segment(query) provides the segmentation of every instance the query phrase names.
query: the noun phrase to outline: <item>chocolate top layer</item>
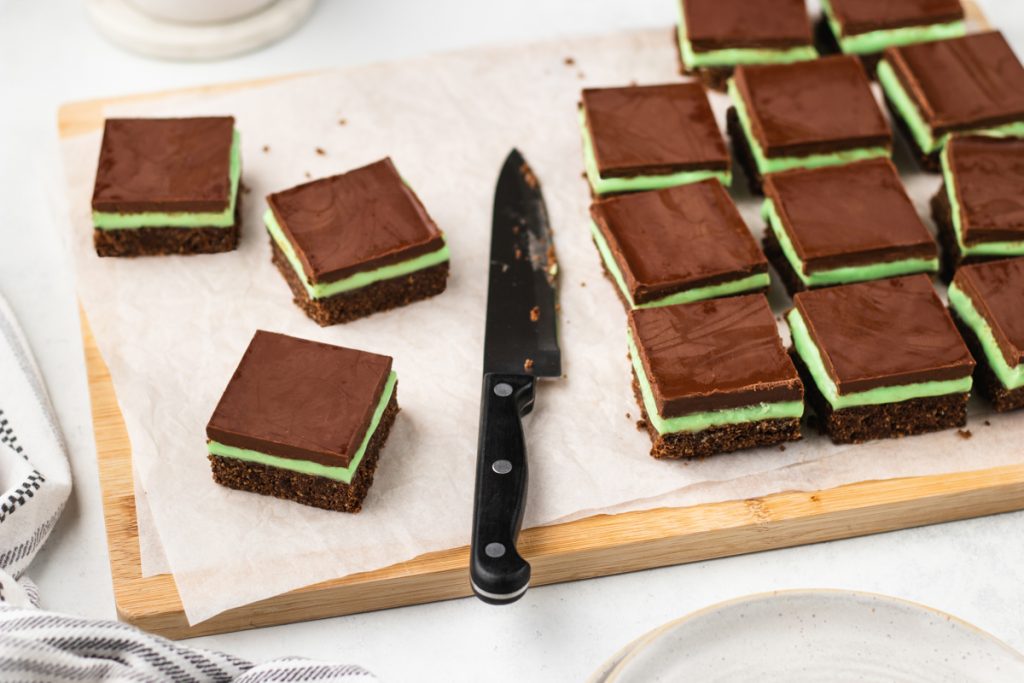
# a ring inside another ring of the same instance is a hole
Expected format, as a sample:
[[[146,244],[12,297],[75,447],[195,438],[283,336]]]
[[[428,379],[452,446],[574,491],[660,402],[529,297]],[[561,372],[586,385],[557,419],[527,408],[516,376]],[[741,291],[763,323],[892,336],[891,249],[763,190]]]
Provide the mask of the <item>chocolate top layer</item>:
[[[959,0],[829,0],[833,15],[839,23],[843,36],[865,33],[878,30],[952,22],[964,18],[964,11]]]
[[[965,265],[960,267],[952,280],[963,293],[967,295],[991,329],[1005,360],[1010,367],[1017,367],[1024,359],[1024,308],[1021,304],[1024,300],[1024,257]]]
[[[905,277],[865,282],[797,293],[794,298],[795,305],[806,323],[812,339],[819,350],[828,373],[842,396],[879,387],[964,378],[972,374],[974,361],[946,309],[935,292],[928,276],[920,274]]]
[[[754,135],[768,157],[796,156],[866,147],[891,147],[891,130],[872,93],[868,78],[859,59],[849,54],[787,64],[736,66],[735,82],[749,115]]]
[[[705,89],[698,83],[592,89],[585,89],[582,94],[582,103],[600,175],[604,177],[622,177],[642,175],[659,175],[691,169],[728,169],[730,158],[724,139],[712,112]]]
[[[728,281],[767,271],[767,262],[728,194],[717,180],[709,180],[662,190],[625,195],[595,202],[591,207],[591,215],[607,242],[626,282],[635,303],[645,303],[686,289]]]
[[[211,417],[206,430],[208,438],[227,445],[290,459],[308,460],[332,467],[347,467],[362,442],[381,396],[392,366],[391,357],[296,338],[259,330],[251,341]]]
[[[783,226],[804,266],[805,274],[843,267],[915,258],[935,259],[939,250],[905,190],[894,165],[887,159],[873,159],[845,165],[767,175],[765,182],[765,194],[773,201]]]
[[[724,48],[785,48],[812,44],[812,30],[804,0],[682,0],[682,6],[686,35],[695,51],[705,51]]]
[[[1024,68],[1000,32],[987,32],[946,40],[920,43],[886,50],[885,58],[894,69],[900,81],[908,91],[930,127],[937,133],[992,126],[1024,119]]]
[[[972,245],[984,242],[1024,240],[1024,139],[954,136],[947,145],[954,187],[960,206],[961,227],[965,244]]]
[[[698,412],[745,406],[758,403],[802,400],[803,388],[796,370],[780,340],[775,319],[763,293],[693,303],[636,310],[629,313],[629,325],[654,395],[659,414],[663,417],[673,417]]]
[[[367,166],[338,175],[313,181],[268,196],[267,201],[282,229],[295,249],[309,281],[315,284],[339,280],[360,271],[371,270],[438,250],[443,246],[443,237],[415,194],[404,182],[390,159],[386,158]]]
[[[230,201],[230,166],[234,127],[234,117],[203,117],[170,119],[106,119],[92,199],[92,208],[97,211],[119,213],[162,212],[217,212],[226,210]]]

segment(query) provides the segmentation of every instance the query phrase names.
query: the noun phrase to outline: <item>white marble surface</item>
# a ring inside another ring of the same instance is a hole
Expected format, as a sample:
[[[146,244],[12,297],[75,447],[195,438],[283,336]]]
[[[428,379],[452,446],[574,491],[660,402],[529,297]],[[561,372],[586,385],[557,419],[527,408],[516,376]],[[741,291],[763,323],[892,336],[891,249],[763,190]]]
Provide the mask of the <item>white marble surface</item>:
[[[605,32],[621,27],[667,26],[674,20],[673,0],[522,0],[512,3],[459,0],[321,1],[311,23],[283,42],[259,53],[212,64],[174,64],[133,57],[103,42],[87,23],[83,4],[75,0],[0,0],[0,200],[3,208],[0,290],[20,317],[45,374],[71,449],[76,489],[58,528],[31,570],[48,608],[81,615],[110,617],[114,615],[73,283],[51,218],[54,183],[44,162],[54,147],[56,108],[63,101],[384,60],[487,43],[541,39],[563,34]],[[509,608],[491,608],[471,599],[200,639],[194,643],[257,659],[289,655],[358,662],[390,681],[579,681],[624,643],[665,621],[714,602],[752,592],[782,588],[827,587],[875,591],[923,602],[966,619],[1024,650],[1024,514],[1014,514],[531,590],[523,600]],[[1015,0],[982,0],[987,15],[1024,52],[1024,6]]]

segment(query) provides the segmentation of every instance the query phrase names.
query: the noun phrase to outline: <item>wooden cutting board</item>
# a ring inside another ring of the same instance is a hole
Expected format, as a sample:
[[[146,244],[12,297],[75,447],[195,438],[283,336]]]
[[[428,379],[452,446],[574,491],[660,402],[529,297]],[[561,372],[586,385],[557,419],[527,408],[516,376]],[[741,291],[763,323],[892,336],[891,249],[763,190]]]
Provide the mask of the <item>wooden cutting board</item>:
[[[1024,509],[1024,464],[952,474],[867,482],[814,492],[786,492],[764,497],[688,507],[596,516],[571,523],[523,531],[520,549],[533,565],[533,584],[542,585],[843,538]],[[193,627],[188,625],[172,575],[142,578],[129,439],[107,367],[98,349],[83,311],[82,325],[115,600],[119,617],[145,630],[176,639],[355,613],[467,596],[471,594],[468,578],[468,548],[462,547],[429,554],[388,568],[324,582],[222,613]],[[59,134],[66,138],[101,128],[104,108],[115,103],[192,92],[212,92],[262,85],[269,80],[216,86],[190,90],[66,104],[59,112]],[[970,11],[975,25],[983,24],[975,10]]]

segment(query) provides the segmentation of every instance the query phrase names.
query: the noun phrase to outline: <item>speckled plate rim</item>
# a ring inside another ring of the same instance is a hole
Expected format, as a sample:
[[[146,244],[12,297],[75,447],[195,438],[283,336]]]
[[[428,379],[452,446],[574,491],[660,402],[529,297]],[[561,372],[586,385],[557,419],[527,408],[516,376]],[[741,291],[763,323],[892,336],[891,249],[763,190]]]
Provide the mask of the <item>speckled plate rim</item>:
[[[997,646],[1024,666],[1024,654],[1014,648],[998,637],[963,619],[939,609],[911,600],[869,591],[825,588],[804,589],[789,589],[754,593],[718,602],[696,610],[652,629],[629,643],[609,658],[588,678],[587,683],[613,683],[637,654],[667,631],[715,612],[737,606],[781,597],[824,596],[848,598],[873,599],[914,608],[934,615],[966,629]]]

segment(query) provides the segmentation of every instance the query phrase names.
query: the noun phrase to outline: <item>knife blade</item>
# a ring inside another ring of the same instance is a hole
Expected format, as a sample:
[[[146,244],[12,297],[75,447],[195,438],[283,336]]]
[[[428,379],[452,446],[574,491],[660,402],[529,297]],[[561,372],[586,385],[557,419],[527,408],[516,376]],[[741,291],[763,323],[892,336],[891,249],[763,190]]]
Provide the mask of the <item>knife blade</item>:
[[[470,576],[474,593],[488,604],[504,604],[516,601],[528,588],[531,570],[516,548],[527,497],[528,469],[522,418],[533,409],[536,377],[561,377],[561,355],[558,343],[557,298],[557,263],[547,211],[537,177],[518,150],[512,150],[501,169],[495,193],[492,228],[476,485],[471,543]]]

